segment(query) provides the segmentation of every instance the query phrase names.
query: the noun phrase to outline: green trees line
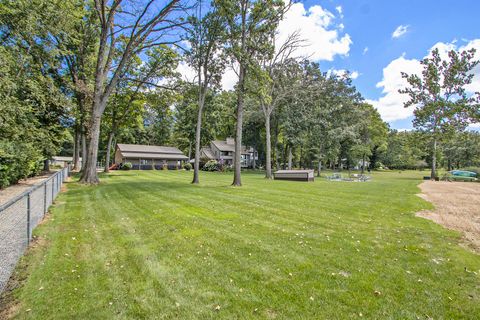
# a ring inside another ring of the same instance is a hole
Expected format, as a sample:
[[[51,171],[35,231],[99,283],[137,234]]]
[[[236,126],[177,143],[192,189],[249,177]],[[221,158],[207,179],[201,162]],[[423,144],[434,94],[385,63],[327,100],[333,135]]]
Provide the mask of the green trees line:
[[[461,53],[451,52],[447,60],[442,60],[436,51],[422,62],[425,68],[422,75],[404,75],[410,85],[401,91],[411,97],[406,106],[415,106],[415,132],[397,132],[390,129],[373,107],[367,104],[353,85],[349,74],[338,75],[320,70],[319,65],[299,55],[306,43],[294,32],[282,43],[278,43],[276,27],[292,3],[281,1],[215,0],[210,3],[196,2],[143,0],[134,2],[123,0],[93,1],[0,0],[0,188],[48,168],[48,159],[57,154],[73,155],[75,169],[82,170],[81,182],[97,183],[97,162],[103,162],[107,171],[116,142],[176,145],[195,160],[193,182],[199,183],[200,148],[212,140],[235,136],[236,146],[234,185],[241,185],[240,150],[242,144],[253,146],[259,151],[258,165],[265,169],[266,178],[271,178],[273,168],[317,168],[319,175],[322,168],[415,168],[432,167],[432,176],[436,175],[436,165],[454,167],[479,165],[478,134],[464,131],[469,124],[478,121],[478,96],[468,96],[463,88],[473,80],[471,70],[479,64],[473,58],[474,51]],[[222,76],[228,68],[235,70],[238,78],[234,90],[224,91],[221,85]],[[194,78],[188,79],[177,70],[191,70]]]

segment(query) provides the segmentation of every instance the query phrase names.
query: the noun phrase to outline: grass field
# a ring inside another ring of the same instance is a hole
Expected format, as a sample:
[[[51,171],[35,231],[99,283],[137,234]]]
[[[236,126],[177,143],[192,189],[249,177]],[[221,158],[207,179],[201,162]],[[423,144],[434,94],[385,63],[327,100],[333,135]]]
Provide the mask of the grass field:
[[[22,261],[18,277],[27,277],[23,285],[12,294],[19,303],[12,307],[19,319],[270,319],[344,319],[359,318],[382,319],[480,319],[480,257],[459,246],[459,235],[414,215],[416,211],[432,207],[415,195],[422,174],[413,172],[377,173],[366,183],[317,181],[313,183],[264,180],[261,174],[247,173],[243,175],[243,188],[230,187],[232,174],[202,173],[200,186],[191,186],[191,172],[176,171],[130,172],[113,172],[103,178],[100,187],[88,187],[69,182],[67,191],[58,198],[50,219],[35,231],[41,240]]]

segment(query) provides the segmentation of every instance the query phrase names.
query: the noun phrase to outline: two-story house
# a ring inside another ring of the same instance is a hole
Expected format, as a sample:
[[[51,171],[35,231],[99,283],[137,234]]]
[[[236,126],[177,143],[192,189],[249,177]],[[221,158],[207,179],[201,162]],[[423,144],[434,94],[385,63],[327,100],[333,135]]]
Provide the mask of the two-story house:
[[[226,165],[233,165],[235,150],[235,140],[232,138],[227,138],[225,141],[217,140],[212,141],[209,147],[205,147],[201,149],[201,158],[211,160],[216,160],[220,163]],[[255,156],[255,161],[258,160],[258,155],[255,149],[251,147],[242,146],[241,163],[241,167],[246,168],[253,167]]]

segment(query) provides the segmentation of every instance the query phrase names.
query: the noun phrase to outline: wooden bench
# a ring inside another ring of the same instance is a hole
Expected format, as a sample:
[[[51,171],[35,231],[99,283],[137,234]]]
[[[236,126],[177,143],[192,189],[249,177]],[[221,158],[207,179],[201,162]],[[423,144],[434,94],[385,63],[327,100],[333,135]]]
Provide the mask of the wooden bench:
[[[302,181],[314,181],[314,170],[279,170],[275,172],[274,173],[274,179],[277,180],[281,180]]]

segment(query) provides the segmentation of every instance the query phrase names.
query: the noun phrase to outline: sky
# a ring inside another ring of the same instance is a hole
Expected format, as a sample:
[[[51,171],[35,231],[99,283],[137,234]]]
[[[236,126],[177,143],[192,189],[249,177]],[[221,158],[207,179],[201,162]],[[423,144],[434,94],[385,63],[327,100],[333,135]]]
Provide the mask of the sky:
[[[279,27],[280,34],[287,34],[299,26],[302,34],[311,44],[309,48],[312,59],[318,61],[323,71],[332,70],[338,72],[349,70],[354,79],[353,83],[369,103],[373,104],[393,129],[412,129],[412,109],[406,109],[402,106],[406,98],[397,91],[406,85],[399,72],[419,73],[421,69],[419,61],[430,53],[432,48],[437,47],[444,56],[451,49],[460,50],[473,47],[477,49],[476,59],[480,59],[480,1],[472,0],[402,0],[393,1],[387,0],[313,0],[295,4]],[[470,91],[480,91],[480,65],[475,71],[474,83],[467,89]]]
[[[297,30],[309,46],[302,48],[302,54],[319,63],[322,71],[341,74],[348,70],[356,87],[366,100],[378,110],[384,121],[388,122],[393,129],[408,130],[412,129],[413,108],[404,109],[403,104],[407,97],[398,93],[399,88],[403,88],[408,84],[401,77],[401,71],[411,74],[421,72],[420,60],[429,55],[433,48],[438,48],[442,56],[446,57],[449,50],[477,49],[476,59],[480,60],[480,1],[476,0],[309,0],[295,3],[280,23],[278,29],[277,47],[291,34]],[[237,78],[233,70],[227,70],[222,79],[223,88],[229,90],[235,85]],[[475,76],[474,81],[467,89],[470,93],[480,91],[480,65],[474,70]],[[178,69],[183,75],[193,74],[184,63]]]

